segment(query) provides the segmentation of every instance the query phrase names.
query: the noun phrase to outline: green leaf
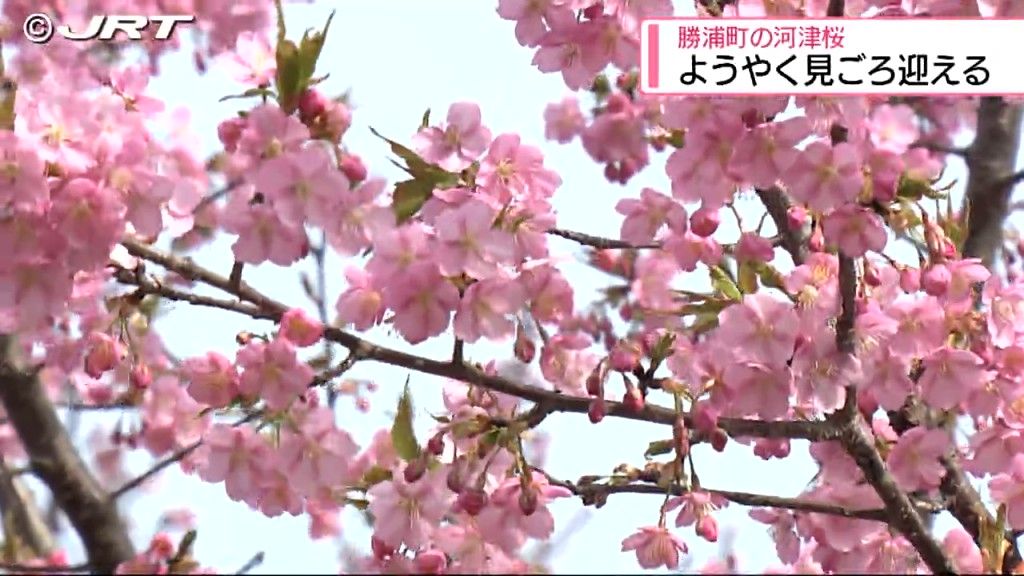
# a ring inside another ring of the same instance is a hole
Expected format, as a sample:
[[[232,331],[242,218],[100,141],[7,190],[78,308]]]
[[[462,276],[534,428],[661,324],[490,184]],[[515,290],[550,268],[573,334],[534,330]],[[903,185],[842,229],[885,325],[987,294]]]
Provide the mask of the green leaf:
[[[420,127],[421,130],[427,128],[429,125],[430,116],[431,110],[428,108],[424,113],[421,120]]]
[[[393,153],[406,162],[408,169],[414,176],[427,173],[431,164],[427,162],[414,151],[405,146],[382,135],[372,127],[370,127],[371,133],[383,140],[389,145]]]
[[[393,195],[392,209],[399,224],[403,223],[416,214],[433,193],[434,187],[430,182],[418,179],[413,179],[396,184]]]
[[[655,456],[667,454],[673,451],[674,443],[672,439],[668,439],[666,440],[658,440],[650,442],[648,447],[644,454],[644,458],[648,460],[652,459]]]
[[[381,482],[391,479],[392,475],[391,471],[389,469],[375,465],[366,472],[362,478],[362,483],[367,489]]]
[[[328,31],[336,12],[332,10],[323,28],[320,32],[312,32],[308,29],[304,34],[299,46],[299,60],[301,76],[303,84],[302,87],[303,90],[309,86],[315,72],[317,63],[327,36]]]
[[[724,270],[717,266],[713,266],[709,268],[712,284],[716,292],[732,300],[741,301],[743,296],[739,289],[733,281],[729,277]]]
[[[276,66],[275,83],[277,90],[279,105],[286,114],[291,114],[297,107],[299,97],[303,89],[301,75],[301,65],[298,46],[292,41],[286,39],[278,43],[276,50]]]
[[[738,265],[738,285],[743,294],[751,294],[757,291],[759,285],[756,264],[745,260]]]
[[[413,430],[413,412],[411,394],[407,380],[403,394],[399,400],[397,412],[391,430],[392,443],[398,456],[407,462],[419,457],[420,449]]]
[[[282,0],[274,0],[277,19],[277,43],[280,44],[285,40],[286,34],[285,20],[283,10]]]
[[[260,96],[263,97],[274,97],[275,93],[267,87],[255,87],[247,90],[244,93],[225,96],[219,99],[219,102],[223,102],[235,99],[240,99]]]

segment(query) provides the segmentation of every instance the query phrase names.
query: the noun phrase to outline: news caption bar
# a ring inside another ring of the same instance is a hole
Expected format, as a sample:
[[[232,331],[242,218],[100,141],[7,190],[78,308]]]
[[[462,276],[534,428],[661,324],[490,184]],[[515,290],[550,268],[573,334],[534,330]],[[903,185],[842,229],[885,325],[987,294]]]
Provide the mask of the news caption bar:
[[[718,19],[676,18],[642,21],[642,51],[640,91],[646,95],[816,95],[918,95],[923,96],[994,95],[1024,96],[1024,19],[939,19],[935,18],[823,19]]]

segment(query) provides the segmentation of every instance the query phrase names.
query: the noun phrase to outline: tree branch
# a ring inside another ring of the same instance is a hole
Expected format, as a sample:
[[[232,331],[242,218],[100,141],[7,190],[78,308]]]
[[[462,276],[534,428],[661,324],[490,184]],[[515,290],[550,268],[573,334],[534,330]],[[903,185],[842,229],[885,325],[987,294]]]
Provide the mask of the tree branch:
[[[840,442],[862,471],[867,481],[875,490],[886,506],[892,523],[914,547],[934,574],[955,574],[956,570],[937,541],[932,537],[910,499],[887,470],[884,462],[874,446],[874,442],[861,427],[858,420],[844,426]]]
[[[996,252],[1003,243],[1003,224],[1008,214],[1009,202],[1020,144],[1022,117],[1022,108],[1020,104],[1011,104],[999,97],[981,97],[977,115],[977,129],[975,138],[968,150],[966,161],[969,173],[965,195],[965,210],[969,216],[967,235],[963,248],[964,258],[980,258],[989,268],[993,264]]]
[[[801,265],[806,258],[807,250],[803,231],[790,229],[788,212],[792,206],[792,202],[782,189],[778,187],[774,187],[767,189],[756,189],[757,194],[775,224],[781,239],[781,245],[790,255],[795,265]]]
[[[55,549],[54,538],[32,493],[21,478],[17,477],[16,472],[10,469],[5,461],[0,456],[0,510],[5,516],[10,513],[13,526],[17,534],[6,534],[7,539],[17,537],[20,542],[28,547],[34,558],[49,556]]]
[[[59,419],[35,372],[16,367],[13,360],[12,337],[0,334],[0,400],[28,455],[33,472],[50,490],[56,503],[65,514],[81,539],[87,555],[89,565],[99,572],[112,573],[119,564],[134,557],[135,552],[126,527],[115,505],[108,497],[95,477],[90,473]]]
[[[437,361],[377,345],[337,328],[327,327],[325,331],[326,338],[345,347],[360,360],[369,360],[400,367],[427,374],[453,379],[532,402],[544,404],[552,412],[588,413],[590,402],[588,398],[571,396],[529,385],[525,385],[497,375],[488,374],[473,364],[454,365],[449,361]],[[197,280],[232,294],[257,308],[239,305],[234,310],[255,318],[278,321],[289,307],[260,293],[243,282],[237,287],[231,286],[229,279],[197,265],[189,259],[168,254],[129,237],[121,242],[133,256],[153,262],[188,279]],[[721,418],[718,425],[733,437],[806,439],[812,441],[835,440],[837,433],[834,426],[821,421],[769,421]],[[671,426],[676,417],[674,410],[649,404],[639,411],[631,410],[620,402],[608,401],[607,415],[617,417]],[[177,291],[161,286],[149,286],[165,297],[176,297]],[[135,280],[121,275],[118,279],[138,286]]]
[[[701,491],[719,496],[733,503],[744,506],[783,509],[807,513],[813,513],[888,523],[890,515],[888,509],[852,509],[844,506],[802,499],[724,490],[701,488]],[[608,495],[629,493],[658,495],[663,496],[667,493],[678,496],[691,492],[680,485],[672,485],[667,489],[654,484],[634,483],[618,485],[606,484],[576,484],[566,481],[555,480],[549,476],[549,482],[567,489],[583,500],[585,505],[602,506]]]
[[[661,243],[656,242],[641,244],[633,244],[625,241],[606,238],[568,230],[554,228],[548,230],[547,234],[560,237],[587,246],[600,250],[611,249],[657,249],[662,247]]]

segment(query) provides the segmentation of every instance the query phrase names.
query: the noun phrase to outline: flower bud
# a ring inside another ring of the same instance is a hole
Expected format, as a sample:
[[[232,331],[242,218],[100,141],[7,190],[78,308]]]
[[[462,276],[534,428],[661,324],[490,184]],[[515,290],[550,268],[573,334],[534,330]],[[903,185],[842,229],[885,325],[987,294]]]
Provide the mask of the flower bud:
[[[604,171],[604,175],[606,179],[610,182],[618,182],[620,178],[621,173],[617,165],[613,163],[610,163],[605,165]]]
[[[787,221],[788,225],[791,230],[801,230],[807,223],[809,219],[806,209],[802,206],[798,205],[793,205],[787,211]]]
[[[147,363],[143,362],[139,362],[133,366],[129,376],[129,382],[132,387],[138,390],[144,390],[149,387],[153,380],[151,371]]]
[[[416,553],[413,563],[417,573],[422,574],[444,574],[447,567],[447,558],[443,551],[434,548],[426,550],[422,550]]]
[[[353,154],[346,153],[340,158],[339,169],[352,184],[356,184],[365,180],[368,175],[368,171],[360,156]]]
[[[940,263],[931,265],[925,272],[922,277],[921,282],[925,292],[931,296],[940,297],[947,293],[951,279],[951,273],[946,265]]]
[[[825,247],[824,237],[820,227],[815,227],[808,241],[809,249],[813,252],[820,252],[824,251]]]
[[[375,535],[371,537],[371,549],[375,558],[379,560],[385,560],[394,554],[395,550],[392,546],[386,543]]]
[[[518,500],[518,504],[521,512],[524,516],[530,516],[536,512],[539,504],[538,500],[538,496],[535,490],[531,487],[525,487],[520,492]]]
[[[465,479],[466,469],[468,466],[468,462],[465,456],[460,456],[452,463],[446,477],[446,484],[449,489],[456,494],[461,493],[465,485]]]
[[[622,401],[626,408],[628,410],[635,413],[641,412],[645,406],[645,400],[640,390],[631,382],[627,382],[626,387],[626,391]]]
[[[427,470],[428,461],[427,460],[426,455],[422,455],[407,463],[403,471],[403,477],[406,482],[411,484],[416,482],[424,476]]]
[[[92,378],[99,378],[106,372],[113,369],[127,356],[123,346],[107,333],[94,332],[89,336],[90,347],[84,362],[84,371]]]
[[[535,344],[528,336],[525,329],[520,325],[518,325],[513,346],[516,359],[525,364],[530,364],[536,355],[536,348]]]
[[[246,126],[246,121],[241,118],[231,118],[220,123],[217,128],[217,134],[219,139],[227,152],[235,152],[239,141]]]
[[[485,508],[489,501],[488,494],[482,489],[474,487],[468,487],[458,494],[456,502],[461,509],[471,516],[476,516]]]
[[[872,287],[876,287],[880,286],[882,282],[880,277],[878,275],[876,268],[865,259],[864,275],[863,277],[866,285]]]
[[[438,432],[429,439],[426,446],[428,452],[436,456],[440,456],[444,450],[444,432]]]
[[[726,447],[728,440],[728,435],[722,428],[717,428],[711,433],[710,442],[713,449],[718,452],[723,452]]]
[[[588,410],[588,416],[591,422],[595,424],[603,420],[607,413],[606,401],[601,397],[595,397],[590,402]]]
[[[718,529],[717,522],[711,514],[706,514],[697,519],[696,526],[696,532],[699,536],[712,543],[717,542],[718,538]]]
[[[918,269],[910,267],[901,267],[899,271],[899,285],[904,292],[909,294],[916,293],[920,288],[921,281],[920,272]]]
[[[600,17],[604,14],[604,7],[603,2],[598,2],[589,6],[583,10],[583,17],[589,20],[596,19]]]
[[[701,206],[698,210],[693,213],[690,218],[690,229],[696,235],[705,238],[709,237],[715,233],[720,223],[719,208],[710,209],[705,206]]]
[[[328,101],[323,94],[314,88],[307,88],[300,96],[298,104],[299,117],[304,124],[309,124],[326,111],[327,107]]]

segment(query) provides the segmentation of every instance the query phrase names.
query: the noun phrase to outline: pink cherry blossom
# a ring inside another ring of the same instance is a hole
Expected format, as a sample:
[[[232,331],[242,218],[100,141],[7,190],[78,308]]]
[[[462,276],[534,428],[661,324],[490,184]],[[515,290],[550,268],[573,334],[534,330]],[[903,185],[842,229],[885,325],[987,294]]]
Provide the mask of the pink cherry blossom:
[[[491,141],[491,132],[481,124],[481,111],[477,105],[469,102],[461,102],[450,105],[446,128],[431,127],[423,128],[414,139],[418,152],[429,162],[435,163],[448,170],[457,171],[464,169],[484,153]]]
[[[622,552],[635,551],[638,562],[642,568],[651,569],[663,566],[669,569],[677,568],[680,560],[679,555],[688,553],[688,547],[682,540],[672,534],[665,527],[647,526],[622,541]]]

